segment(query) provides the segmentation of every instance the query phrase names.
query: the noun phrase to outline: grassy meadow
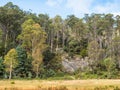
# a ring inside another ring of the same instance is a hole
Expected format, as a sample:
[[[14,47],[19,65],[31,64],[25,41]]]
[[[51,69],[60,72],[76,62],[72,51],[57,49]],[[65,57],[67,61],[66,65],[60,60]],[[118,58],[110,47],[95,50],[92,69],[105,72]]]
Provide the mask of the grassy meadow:
[[[92,80],[87,79],[89,80],[0,80],[0,90],[120,90],[120,81],[119,79],[117,80],[99,79],[101,80],[94,79]]]

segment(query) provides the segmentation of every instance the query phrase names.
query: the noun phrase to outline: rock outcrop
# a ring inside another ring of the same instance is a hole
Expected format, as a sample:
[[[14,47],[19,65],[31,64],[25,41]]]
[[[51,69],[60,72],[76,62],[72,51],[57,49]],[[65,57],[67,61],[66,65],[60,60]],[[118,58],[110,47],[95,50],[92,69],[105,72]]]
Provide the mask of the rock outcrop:
[[[89,62],[88,64],[89,60],[87,56],[86,58],[83,59],[82,57],[82,59],[78,58],[70,59],[66,59],[64,58],[63,62],[62,60],[62,65],[64,69],[64,71],[69,72],[67,73],[71,73],[76,72],[74,71],[81,69],[79,70],[84,70],[87,66],[88,68]]]

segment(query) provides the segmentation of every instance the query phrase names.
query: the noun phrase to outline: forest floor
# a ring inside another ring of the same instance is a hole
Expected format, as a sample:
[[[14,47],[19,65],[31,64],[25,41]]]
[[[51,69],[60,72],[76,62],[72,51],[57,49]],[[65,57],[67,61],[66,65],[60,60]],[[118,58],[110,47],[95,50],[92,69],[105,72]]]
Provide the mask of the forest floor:
[[[0,90],[120,90],[120,80],[118,79],[89,79],[85,80],[0,80]]]

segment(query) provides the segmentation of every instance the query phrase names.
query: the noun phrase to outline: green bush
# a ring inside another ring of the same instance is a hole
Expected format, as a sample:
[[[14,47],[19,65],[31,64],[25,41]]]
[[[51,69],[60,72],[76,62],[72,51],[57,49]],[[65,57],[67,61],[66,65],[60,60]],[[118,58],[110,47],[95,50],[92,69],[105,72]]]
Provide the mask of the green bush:
[[[89,73],[85,72],[81,72],[76,74],[75,73],[75,78],[78,79],[97,79],[99,76],[96,74]]]
[[[3,78],[5,73],[5,66],[3,62],[4,62],[3,58],[1,56],[0,59],[0,78]]]
[[[11,84],[15,84],[14,80],[13,82],[12,80]]]
[[[75,77],[74,76],[66,75],[64,76],[56,76],[48,78],[48,80],[75,80]]]
[[[54,70],[50,69],[48,69],[46,73],[46,77],[51,77],[56,75],[54,74],[56,74]]]

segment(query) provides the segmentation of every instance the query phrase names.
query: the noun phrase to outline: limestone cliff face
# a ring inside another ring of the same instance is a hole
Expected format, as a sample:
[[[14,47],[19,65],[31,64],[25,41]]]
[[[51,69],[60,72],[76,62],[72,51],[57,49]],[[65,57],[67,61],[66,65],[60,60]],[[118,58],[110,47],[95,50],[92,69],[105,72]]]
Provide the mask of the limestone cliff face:
[[[72,73],[76,71],[76,70],[80,70],[79,69],[84,71],[85,68],[89,66],[89,61],[88,57],[87,57],[83,59],[77,58],[71,59],[73,58],[69,59],[65,59],[65,57],[63,61],[62,60],[62,65],[64,69],[65,72]]]

